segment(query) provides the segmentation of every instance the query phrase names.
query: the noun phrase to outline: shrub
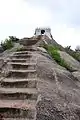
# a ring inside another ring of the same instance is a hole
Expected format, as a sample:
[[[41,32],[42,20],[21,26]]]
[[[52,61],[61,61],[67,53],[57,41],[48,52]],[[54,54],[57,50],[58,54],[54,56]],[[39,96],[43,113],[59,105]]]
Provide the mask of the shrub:
[[[50,54],[52,58],[54,58],[55,61],[59,63],[61,60],[60,54],[58,53],[58,49],[54,47],[51,45],[49,45],[47,50],[49,54]]]
[[[9,39],[13,41],[11,42],[18,42],[19,40],[19,38],[17,38],[14,36],[9,36]]]
[[[12,40],[8,39],[4,39],[6,40],[3,42],[1,42],[1,45],[4,50],[11,49],[13,47],[13,43]]]
[[[46,45],[44,44],[43,46],[54,60],[60,65],[66,68],[67,70],[72,71],[72,67],[68,64],[66,62],[64,59],[62,59],[58,51],[58,48],[51,45]]]

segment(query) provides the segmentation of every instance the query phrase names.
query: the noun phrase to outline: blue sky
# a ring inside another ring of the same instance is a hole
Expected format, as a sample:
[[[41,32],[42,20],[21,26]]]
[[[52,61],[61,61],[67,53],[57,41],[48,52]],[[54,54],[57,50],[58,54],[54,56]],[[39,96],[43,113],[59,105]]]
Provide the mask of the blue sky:
[[[80,0],[0,0],[0,37],[0,41],[11,35],[12,35],[16,36],[20,38],[25,37],[29,37],[33,35],[36,27],[50,27],[52,31],[53,38],[59,43],[64,46],[71,45],[73,49],[78,45],[80,45]]]

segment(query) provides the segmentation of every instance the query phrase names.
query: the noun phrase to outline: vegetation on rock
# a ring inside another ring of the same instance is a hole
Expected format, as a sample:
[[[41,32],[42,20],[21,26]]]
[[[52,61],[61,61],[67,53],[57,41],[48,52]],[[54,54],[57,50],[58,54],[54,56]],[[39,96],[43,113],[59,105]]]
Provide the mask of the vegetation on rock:
[[[9,36],[9,38],[6,38],[4,42],[3,40],[1,43],[1,47],[2,47],[4,51],[8,49],[10,49],[14,46],[14,42],[18,42],[20,40],[14,36]]]
[[[13,41],[11,42],[18,42],[19,40],[20,39],[14,36],[9,36],[9,39]]]
[[[46,45],[44,44],[43,46],[54,60],[60,65],[66,68],[67,70],[72,71],[72,67],[68,64],[66,62],[64,59],[62,59],[58,51],[59,50],[58,47],[55,46],[55,47],[52,45]]]
[[[1,42],[1,47],[2,45],[3,50],[11,49],[14,45],[11,39],[5,39],[5,41],[3,42]]]
[[[80,50],[79,52],[76,48],[75,51],[71,49],[69,49],[71,48],[67,46],[66,48],[65,46],[65,51],[75,59],[80,62]]]

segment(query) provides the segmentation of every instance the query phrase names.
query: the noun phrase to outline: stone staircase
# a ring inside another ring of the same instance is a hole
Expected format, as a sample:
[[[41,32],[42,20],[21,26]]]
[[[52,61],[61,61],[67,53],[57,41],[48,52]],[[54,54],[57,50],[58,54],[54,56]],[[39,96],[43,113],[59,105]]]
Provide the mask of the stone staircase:
[[[31,48],[26,50],[26,49],[22,51],[16,52],[8,59],[8,61],[7,65],[11,66],[6,77],[1,79],[0,84],[0,116],[4,117],[2,118],[0,118],[0,120],[36,120],[36,105],[38,97],[37,86],[37,80],[36,65],[37,61],[36,56],[36,51],[33,49]]]

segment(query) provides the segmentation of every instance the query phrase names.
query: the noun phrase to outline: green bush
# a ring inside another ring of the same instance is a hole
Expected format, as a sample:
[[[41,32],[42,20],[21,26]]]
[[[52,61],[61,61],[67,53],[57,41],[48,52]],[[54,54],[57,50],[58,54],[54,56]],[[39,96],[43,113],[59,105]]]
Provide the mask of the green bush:
[[[60,65],[66,68],[67,70],[72,71],[72,67],[68,64],[66,63],[64,59],[62,59],[58,51],[58,48],[51,45],[46,45],[44,44],[43,46],[54,60]]]
[[[18,42],[19,40],[20,39],[14,36],[9,36],[9,39],[13,41],[11,42]]]
[[[61,60],[60,54],[58,53],[58,49],[54,47],[51,45],[49,45],[47,49],[48,53],[50,54],[52,58],[54,58],[55,61],[59,63]]]
[[[5,41],[0,43],[2,44],[1,45],[4,50],[11,49],[13,47],[13,43],[11,39],[5,39]]]

